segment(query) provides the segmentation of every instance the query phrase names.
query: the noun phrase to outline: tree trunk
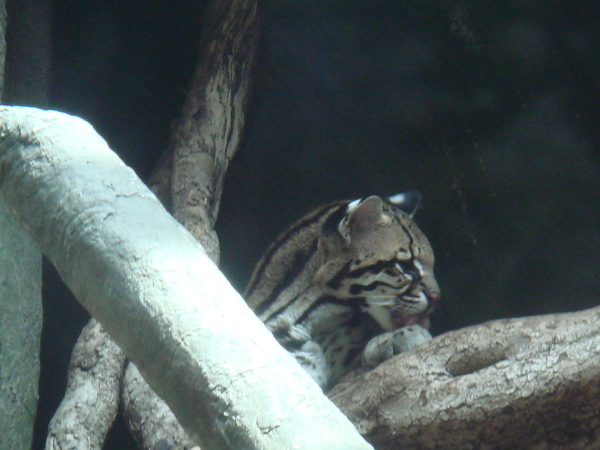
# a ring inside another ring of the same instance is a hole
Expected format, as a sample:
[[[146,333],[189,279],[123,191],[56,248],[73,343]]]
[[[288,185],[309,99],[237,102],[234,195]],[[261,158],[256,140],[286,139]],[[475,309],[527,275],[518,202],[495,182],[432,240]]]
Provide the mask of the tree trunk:
[[[35,417],[37,409],[40,366],[39,355],[42,324],[41,273],[41,255],[31,238],[16,221],[9,210],[0,201],[0,418],[0,449],[31,448]],[[0,97],[4,103],[10,102],[40,106],[45,106],[48,96],[50,57],[50,14],[48,1],[13,1],[8,4],[4,0],[0,2]],[[7,5],[10,24],[7,28]]]
[[[0,449],[18,449],[31,447],[38,397],[38,384],[40,368],[39,358],[42,317],[41,288],[41,255],[31,238],[16,221],[10,212],[0,201],[0,415]]]
[[[0,111],[0,160],[3,198],[54,265],[78,300],[103,326],[137,366],[153,389],[164,399],[193,439],[209,448],[369,448],[349,421],[324,396],[317,385],[279,345],[209,259],[200,244],[168,214],[132,171],[126,167],[84,121],[58,113],[24,108],[3,107]]]

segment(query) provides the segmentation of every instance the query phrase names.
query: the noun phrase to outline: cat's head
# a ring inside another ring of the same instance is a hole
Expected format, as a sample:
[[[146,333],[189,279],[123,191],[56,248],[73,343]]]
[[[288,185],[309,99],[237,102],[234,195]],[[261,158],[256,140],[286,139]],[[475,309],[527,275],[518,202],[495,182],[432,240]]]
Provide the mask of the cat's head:
[[[434,276],[434,255],[430,243],[412,219],[420,203],[420,195],[414,191],[393,196],[385,199],[375,196],[349,202],[330,217],[324,225],[319,247],[323,260],[323,265],[314,280],[323,286],[324,290],[339,298],[343,298],[360,305],[361,309],[371,315],[384,329],[389,330],[417,323],[427,328],[429,324],[429,314],[439,299],[440,290]]]

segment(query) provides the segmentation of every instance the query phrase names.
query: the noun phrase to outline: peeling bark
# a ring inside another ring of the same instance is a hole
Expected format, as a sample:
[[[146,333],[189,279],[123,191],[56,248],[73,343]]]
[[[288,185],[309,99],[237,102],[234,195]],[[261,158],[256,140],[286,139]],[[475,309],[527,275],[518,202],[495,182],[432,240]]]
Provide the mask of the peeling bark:
[[[600,447],[600,307],[582,312],[493,321],[442,335],[410,352],[396,357],[366,374],[352,376],[335,387],[328,395],[377,449],[416,448],[596,448]]]

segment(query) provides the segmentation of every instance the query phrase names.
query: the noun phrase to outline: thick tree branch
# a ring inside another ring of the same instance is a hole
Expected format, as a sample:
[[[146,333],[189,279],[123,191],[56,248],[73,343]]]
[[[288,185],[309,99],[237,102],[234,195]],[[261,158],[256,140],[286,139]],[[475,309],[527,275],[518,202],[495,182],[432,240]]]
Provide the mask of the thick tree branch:
[[[252,82],[251,75],[256,57],[260,27],[256,0],[218,0],[212,2],[206,16],[200,52],[200,58],[183,111],[182,117],[174,133],[172,145],[174,153],[172,184],[172,203],[174,217],[188,229],[194,237],[205,244],[208,254],[218,263],[218,240],[213,228],[217,217],[224,178],[229,162],[239,147],[242,137]]]
[[[398,356],[368,373],[338,385],[329,395],[376,448],[524,448],[587,448],[600,446],[600,423],[598,416],[600,405],[600,307],[581,312],[495,321],[445,334],[406,354]]]
[[[0,171],[3,200],[53,263],[75,296],[105,328],[136,365],[154,390],[160,394],[192,437],[208,448],[369,448],[347,419],[324,397],[315,383],[277,343],[209,259],[200,245],[170,216],[130,169],[124,166],[85,122],[62,114],[31,109],[3,107],[0,111]]]

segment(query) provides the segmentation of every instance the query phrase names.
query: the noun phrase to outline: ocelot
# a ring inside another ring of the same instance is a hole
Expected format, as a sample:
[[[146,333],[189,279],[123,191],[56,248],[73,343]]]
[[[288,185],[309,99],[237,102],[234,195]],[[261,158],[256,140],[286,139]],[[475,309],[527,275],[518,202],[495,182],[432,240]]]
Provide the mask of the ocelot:
[[[431,338],[428,332],[430,313],[440,297],[440,291],[433,273],[434,257],[431,245],[411,218],[420,204],[420,195],[413,191],[383,199],[374,195],[360,200],[335,202],[316,209],[292,225],[269,247],[256,267],[245,294],[248,304],[263,321],[279,342],[324,389],[329,388],[351,369],[362,364],[374,366],[396,354],[409,349]]]

